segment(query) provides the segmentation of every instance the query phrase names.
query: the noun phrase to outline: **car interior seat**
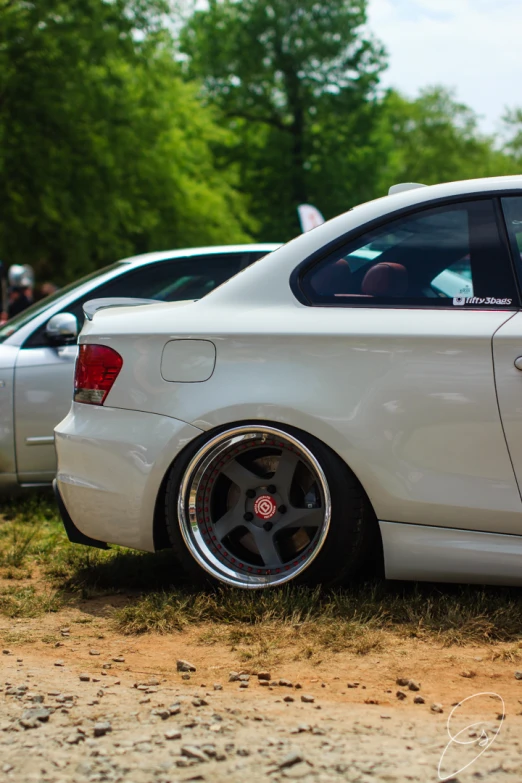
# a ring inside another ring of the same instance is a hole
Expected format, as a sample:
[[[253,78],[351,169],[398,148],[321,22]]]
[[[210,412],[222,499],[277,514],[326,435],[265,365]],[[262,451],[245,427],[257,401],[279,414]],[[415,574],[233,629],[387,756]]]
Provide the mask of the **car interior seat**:
[[[402,297],[407,294],[408,286],[408,273],[406,268],[401,264],[386,262],[382,262],[377,264],[370,268],[364,277],[361,284],[361,294],[374,297]]]

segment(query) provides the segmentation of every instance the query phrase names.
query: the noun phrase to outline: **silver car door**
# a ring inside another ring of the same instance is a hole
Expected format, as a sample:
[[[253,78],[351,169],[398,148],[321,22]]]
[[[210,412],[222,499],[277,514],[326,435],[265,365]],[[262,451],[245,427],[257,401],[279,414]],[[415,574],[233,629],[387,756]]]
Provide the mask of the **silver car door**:
[[[493,340],[493,354],[498,401],[505,435],[519,488],[522,495],[522,314],[520,311],[497,331]],[[508,196],[501,199],[507,229],[507,233],[515,269],[520,280],[522,269],[522,194]]]
[[[56,347],[24,347],[19,351],[15,370],[15,389],[14,404],[15,426],[15,443],[18,479],[21,484],[31,484],[51,481],[55,475],[56,465],[54,442],[54,426],[66,416],[70,408],[73,391],[74,367],[78,349],[76,344]]]

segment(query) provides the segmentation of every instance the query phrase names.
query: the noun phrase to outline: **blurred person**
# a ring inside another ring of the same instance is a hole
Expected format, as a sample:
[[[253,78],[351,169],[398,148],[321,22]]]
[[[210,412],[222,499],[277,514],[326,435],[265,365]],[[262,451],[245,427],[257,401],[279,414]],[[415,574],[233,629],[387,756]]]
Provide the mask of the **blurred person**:
[[[39,289],[38,299],[42,299],[55,293],[60,289],[55,283],[48,281],[42,284]]]
[[[7,267],[4,262],[0,261],[0,286],[1,296],[0,319],[0,325],[3,325],[8,319],[8,295],[7,272]]]
[[[34,274],[32,268],[26,264],[25,266],[15,264],[8,268],[8,299],[7,314],[9,319],[22,312],[33,303],[33,298]]]
[[[26,293],[26,288],[21,286],[14,286],[9,288],[8,301],[8,308],[7,313],[9,319],[22,312],[33,303]]]

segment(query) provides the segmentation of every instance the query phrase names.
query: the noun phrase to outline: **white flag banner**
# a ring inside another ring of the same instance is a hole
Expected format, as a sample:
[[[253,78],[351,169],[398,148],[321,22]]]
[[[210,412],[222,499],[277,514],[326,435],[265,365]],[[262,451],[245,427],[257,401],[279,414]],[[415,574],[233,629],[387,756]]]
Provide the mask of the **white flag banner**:
[[[302,231],[304,233],[313,229],[325,222],[323,215],[314,206],[307,204],[302,204],[297,208]]]

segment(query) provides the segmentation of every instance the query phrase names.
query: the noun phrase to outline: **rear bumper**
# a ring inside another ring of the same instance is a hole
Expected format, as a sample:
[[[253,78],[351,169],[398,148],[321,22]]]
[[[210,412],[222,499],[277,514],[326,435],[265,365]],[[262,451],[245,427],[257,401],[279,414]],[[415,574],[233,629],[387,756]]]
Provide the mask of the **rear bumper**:
[[[106,543],[90,538],[82,533],[74,524],[64,504],[58,488],[56,479],[54,479],[52,484],[61,518],[68,537],[71,542],[101,549],[109,549]]]
[[[187,444],[200,435],[201,431],[183,422],[168,417],[136,411],[101,407],[73,403],[70,413],[56,428],[55,434],[58,463],[56,490],[65,527],[71,541],[97,546],[105,542],[147,551],[154,551],[154,514],[157,498],[164,478],[172,463]]]

